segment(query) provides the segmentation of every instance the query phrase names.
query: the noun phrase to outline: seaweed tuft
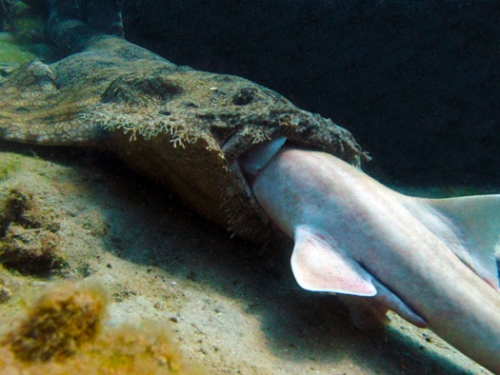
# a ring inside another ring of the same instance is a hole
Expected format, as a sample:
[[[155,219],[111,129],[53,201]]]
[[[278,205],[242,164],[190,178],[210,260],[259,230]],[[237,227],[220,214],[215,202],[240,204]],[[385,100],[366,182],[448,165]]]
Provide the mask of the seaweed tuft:
[[[107,298],[103,289],[94,285],[90,286],[86,284],[82,287],[78,287],[74,284],[64,283],[46,294],[36,303],[18,329],[10,333],[4,342],[19,361],[26,363],[46,362],[53,359],[59,361],[74,355],[81,346],[87,343],[92,342],[101,330],[101,324],[107,303]]]
[[[37,199],[23,187],[11,188],[0,200],[0,263],[10,270],[14,270],[21,273],[39,277],[47,277],[54,271],[61,270],[66,264],[64,258],[59,249],[60,239],[58,234],[59,224],[50,211],[41,209]]]
[[[0,342],[0,368],[8,373],[30,375],[40,374],[51,375],[67,374],[82,375],[90,374],[143,375],[199,375],[207,372],[196,366],[187,366],[178,346],[172,339],[169,329],[164,325],[157,323],[144,323],[140,325],[125,325],[111,328],[103,325],[108,301],[108,295],[100,285],[91,283],[74,283],[66,282],[50,290],[30,309],[26,318]]]

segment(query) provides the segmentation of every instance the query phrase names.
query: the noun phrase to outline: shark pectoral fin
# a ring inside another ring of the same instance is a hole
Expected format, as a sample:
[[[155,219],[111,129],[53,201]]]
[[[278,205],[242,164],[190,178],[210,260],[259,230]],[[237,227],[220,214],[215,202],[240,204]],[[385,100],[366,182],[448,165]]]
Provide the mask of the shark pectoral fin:
[[[260,170],[264,168],[269,162],[278,152],[285,143],[287,138],[283,137],[266,143],[261,144],[256,146],[240,157],[239,162],[244,172],[252,176],[256,176]]]
[[[371,298],[376,304],[380,306],[379,310],[383,311],[386,310],[391,310],[398,314],[398,315],[412,324],[420,328],[424,328],[427,327],[425,320],[414,312],[410,307],[391,291],[375,279],[372,279],[377,291],[377,295],[375,297]]]
[[[500,243],[500,195],[485,195],[481,196],[476,196],[442,199],[429,199],[425,200],[428,204],[451,221],[454,231],[457,232],[463,243],[463,248],[466,249],[462,253],[455,251],[457,256],[468,266],[472,269],[490,285],[499,290],[498,270],[494,255],[495,249]]]
[[[348,309],[350,319],[354,326],[363,331],[381,329],[388,325],[391,320],[387,317],[386,313],[388,309],[381,309],[379,304],[374,305],[372,297],[371,298],[342,294],[338,296],[340,300]]]
[[[291,260],[292,271],[299,285],[304,289],[314,291],[343,293],[361,296],[373,296],[377,292],[371,280],[371,275],[362,268],[358,263],[335,250],[322,236],[305,226],[299,226],[295,232],[295,244]]]
[[[391,310],[410,323],[420,328],[428,327],[425,320],[414,312],[411,308],[392,292],[375,279],[372,280],[378,293],[372,297],[363,297],[348,295],[339,295],[339,299],[348,307],[350,319],[357,328],[363,330],[370,330],[383,328],[391,321],[386,314],[388,310]]]

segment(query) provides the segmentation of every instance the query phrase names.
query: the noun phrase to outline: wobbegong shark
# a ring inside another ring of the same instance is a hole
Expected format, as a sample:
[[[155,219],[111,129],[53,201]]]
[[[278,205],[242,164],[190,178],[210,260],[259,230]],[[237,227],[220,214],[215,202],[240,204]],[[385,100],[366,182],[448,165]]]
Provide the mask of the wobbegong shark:
[[[291,261],[292,271],[299,285],[308,291],[337,293],[348,306],[352,320],[358,327],[369,328],[386,321],[385,312],[392,310],[418,327],[428,327],[463,353],[494,372],[500,374],[500,299],[497,269],[493,253],[500,234],[500,195],[493,195],[436,200],[407,197],[391,190],[369,177],[357,168],[366,157],[349,132],[325,118],[299,109],[277,93],[238,77],[202,72],[180,66],[123,39],[118,3],[114,0],[66,0],[50,1],[42,1],[50,15],[47,26],[52,42],[69,53],[51,65],[35,60],[0,78],[0,139],[15,142],[105,149],[118,155],[129,167],[176,192],[192,209],[238,236],[262,242],[267,239],[273,223],[295,241]]]
[[[499,242],[500,226],[500,195],[489,195],[439,199],[416,198],[400,194],[386,187],[351,165],[329,154],[283,146],[284,140],[277,140],[242,156],[241,165],[253,181],[253,191],[259,202],[282,231],[295,241],[291,262],[293,273],[299,285],[304,289],[317,292],[340,293],[350,310],[351,319],[360,328],[370,328],[386,321],[385,312],[392,310],[417,327],[428,327],[463,353],[495,373],[500,374],[500,299],[498,273],[493,251]]]

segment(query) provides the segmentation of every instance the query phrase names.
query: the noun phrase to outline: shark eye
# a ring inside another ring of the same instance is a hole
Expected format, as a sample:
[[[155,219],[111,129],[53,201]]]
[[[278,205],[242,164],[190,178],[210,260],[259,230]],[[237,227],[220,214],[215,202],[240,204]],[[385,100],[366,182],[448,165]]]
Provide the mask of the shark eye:
[[[258,93],[256,88],[249,87],[245,87],[241,89],[234,95],[233,100],[233,104],[241,106],[247,105],[258,100]]]

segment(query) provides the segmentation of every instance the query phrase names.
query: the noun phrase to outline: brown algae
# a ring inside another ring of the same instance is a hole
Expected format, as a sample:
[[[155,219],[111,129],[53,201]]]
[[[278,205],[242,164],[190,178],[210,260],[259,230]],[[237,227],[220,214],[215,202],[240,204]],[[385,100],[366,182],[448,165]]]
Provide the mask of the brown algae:
[[[140,326],[102,327],[108,301],[107,294],[101,286],[90,283],[75,284],[67,282],[49,290],[29,311],[25,319],[2,340],[0,348],[0,373],[8,374],[99,374],[202,374],[201,370],[191,369],[186,366],[179,348],[172,340],[167,327],[150,324]]]

